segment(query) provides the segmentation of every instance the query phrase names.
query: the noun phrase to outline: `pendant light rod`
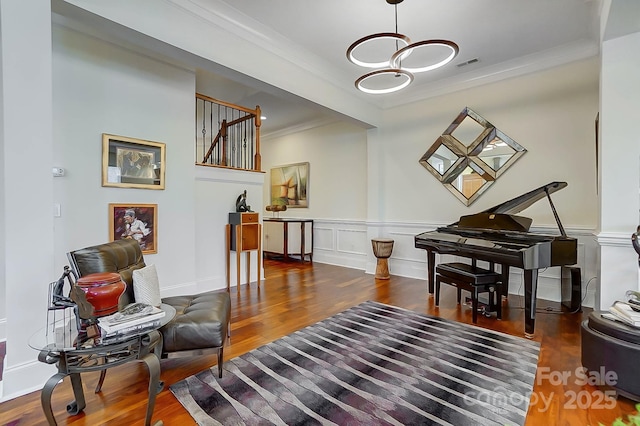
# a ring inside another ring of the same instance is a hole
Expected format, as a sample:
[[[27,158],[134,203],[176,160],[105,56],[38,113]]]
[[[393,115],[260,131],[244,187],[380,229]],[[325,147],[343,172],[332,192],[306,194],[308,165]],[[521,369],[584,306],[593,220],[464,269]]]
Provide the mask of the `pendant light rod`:
[[[378,70],[366,74],[357,79],[355,83],[356,88],[367,93],[376,94],[390,93],[408,86],[413,80],[413,73],[429,71],[444,66],[453,60],[459,52],[459,46],[452,41],[439,39],[425,40],[414,43],[406,36],[398,32],[398,14],[397,5],[404,0],[386,0],[387,3],[394,6],[395,28],[395,33],[378,33],[363,37],[349,46],[346,53],[348,60],[357,65],[369,68],[378,68]],[[385,39],[392,39],[395,43],[395,51],[388,60],[376,61],[358,59],[356,53],[357,49],[370,42],[378,42]],[[450,52],[447,57],[432,64],[410,67],[403,67],[402,62],[415,50],[433,47],[444,48]],[[384,81],[389,81],[386,77],[390,75],[400,76],[401,83],[390,87],[372,87],[368,88],[362,83],[369,82],[377,78]]]
[[[398,3],[394,4],[395,18],[395,32],[397,35],[398,31],[398,23],[397,8],[397,4]],[[395,43],[396,51],[400,50],[399,49],[398,42],[396,39]]]
[[[398,33],[398,21],[397,8],[397,4],[394,4],[395,16],[395,32]]]

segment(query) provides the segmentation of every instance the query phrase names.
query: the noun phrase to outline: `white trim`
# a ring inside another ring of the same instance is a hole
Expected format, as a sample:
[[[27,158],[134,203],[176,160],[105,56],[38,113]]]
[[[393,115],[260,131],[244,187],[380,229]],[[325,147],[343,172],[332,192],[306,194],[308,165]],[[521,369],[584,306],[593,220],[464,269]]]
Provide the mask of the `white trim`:
[[[6,384],[2,389],[3,393],[0,399],[0,403],[22,396],[35,391],[40,391],[48,379],[50,377],[57,372],[56,366],[43,363],[35,360],[29,362],[16,365],[4,370],[3,375],[3,385]],[[5,386],[14,384],[20,384],[17,391],[10,389]]]
[[[315,219],[314,221],[314,244],[325,241],[323,246],[314,245],[313,262],[323,263],[364,270],[368,275],[375,272],[376,260],[370,248],[369,238],[380,236],[394,238],[394,248],[389,261],[389,268],[392,275],[427,280],[426,256],[425,251],[415,248],[415,235],[446,225],[441,223],[407,222],[386,222],[344,219]],[[583,306],[594,306],[599,287],[598,272],[594,261],[597,257],[598,245],[592,228],[578,227],[565,228],[568,235],[578,239],[578,264],[581,269],[581,278],[583,290]],[[556,267],[541,270],[539,276],[537,298],[554,301],[561,301],[561,269]],[[510,277],[510,292],[522,292],[522,272],[513,267]],[[363,249],[354,248],[346,249],[339,244],[339,235],[352,232],[351,237],[360,238],[359,242],[350,239],[349,243]],[[546,225],[531,228],[531,233],[560,235],[556,226]],[[323,238],[317,238],[319,232],[323,232]],[[625,233],[625,241],[629,239]],[[331,244],[326,243],[331,239]],[[620,238],[614,240],[619,242]]]
[[[623,233],[605,232],[595,235],[596,240],[601,246],[624,247],[631,247],[631,233]]]

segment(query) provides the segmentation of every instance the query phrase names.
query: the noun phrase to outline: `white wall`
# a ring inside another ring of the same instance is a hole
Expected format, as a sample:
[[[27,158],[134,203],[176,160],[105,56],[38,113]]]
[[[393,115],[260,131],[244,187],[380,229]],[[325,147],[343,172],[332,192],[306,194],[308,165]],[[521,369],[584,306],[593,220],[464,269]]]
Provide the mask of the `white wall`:
[[[567,181],[569,186],[552,196],[564,225],[593,229],[597,222],[597,209],[594,123],[598,109],[598,60],[593,58],[529,75],[499,82],[393,109],[387,112],[379,143],[383,162],[380,170],[383,193],[388,195],[383,204],[387,210],[385,216],[389,220],[406,220],[450,223],[462,215],[481,211],[552,181]],[[418,161],[464,107],[468,106],[529,151],[513,165],[470,207],[465,206],[438,182]],[[532,218],[535,226],[556,225],[547,202],[541,200],[524,213]]]
[[[263,196],[265,203],[261,208],[266,218],[275,214],[264,210],[266,205],[270,203],[270,168],[293,163],[310,162],[308,195],[309,197],[309,208],[290,208],[286,211],[279,213],[280,217],[314,218],[314,261],[364,269],[369,243],[367,239],[367,230],[364,224],[367,217],[367,139],[365,130],[350,123],[335,123],[301,132],[262,141],[263,169],[266,173]]]
[[[596,279],[597,246],[593,237],[598,218],[598,204],[596,170],[595,120],[598,110],[598,90],[599,60],[592,58],[521,77],[514,78],[393,109],[385,113],[385,124],[368,148],[378,151],[379,167],[375,170],[371,163],[370,177],[377,175],[381,186],[379,210],[369,216],[382,218],[384,232],[396,240],[390,265],[402,275],[426,277],[424,252],[414,249],[414,235],[457,220],[460,216],[479,212],[553,181],[566,181],[569,186],[551,196],[566,232],[578,240],[578,264],[581,270],[585,306],[593,306],[598,283]],[[513,165],[471,206],[465,206],[436,180],[418,161],[465,106],[469,107],[527,149],[527,153]],[[532,231],[555,235],[559,233],[550,205],[544,198],[519,214],[533,219]],[[538,298],[560,301],[560,268],[551,268],[540,273]],[[512,292],[523,293],[520,271],[513,270],[510,287]],[[371,270],[373,260],[370,255],[367,271]]]
[[[158,222],[155,229],[158,254],[145,255],[145,262],[156,264],[162,285],[185,285],[195,281],[194,244],[195,233],[194,147],[193,139],[195,76],[193,72],[175,67],[58,26],[54,26],[54,164],[66,169],[66,175],[55,179],[54,201],[61,204],[62,215],[55,220],[55,259],[60,271],[67,262],[66,253],[71,250],[108,241],[108,203],[149,203],[158,205]],[[118,135],[166,143],[166,190],[151,190],[101,187],[102,133]]]
[[[354,93],[351,83],[324,77],[332,74],[332,70],[312,54],[308,54],[276,34],[266,37],[258,31],[249,30],[235,19],[238,11],[222,2],[213,2],[214,13],[192,1],[176,0],[168,1],[146,0],[131,1],[127,0],[65,0],[65,2],[122,25],[150,38],[163,41],[210,62],[218,72],[224,73],[231,69],[257,81],[266,83],[263,87],[273,86],[339,112],[360,121],[377,125],[382,111]],[[141,40],[144,45],[151,45],[153,41]],[[288,44],[288,48],[278,48],[282,43]],[[128,33],[128,37],[136,37],[134,33]],[[254,27],[259,28],[260,23],[256,22]],[[273,43],[271,36],[278,40]],[[290,57],[295,50],[295,58]]]
[[[228,212],[235,210],[235,199],[243,190],[248,189],[248,200],[259,209],[262,204],[262,187],[264,174],[229,170],[195,167],[194,108],[196,86],[195,73],[136,53],[59,26],[54,26],[54,112],[55,165],[65,168],[67,176],[55,179],[55,201],[61,204],[62,216],[55,221],[55,247],[56,263],[60,268],[67,263],[66,253],[71,250],[108,241],[108,203],[150,203],[158,205],[158,220],[156,230],[158,253],[145,255],[146,264],[154,263],[157,267],[163,296],[186,294],[225,288],[225,225],[228,221]],[[166,143],[166,190],[148,190],[101,187],[101,133],[107,133]],[[253,267],[251,282],[258,280]],[[235,285],[235,272],[231,281]],[[241,282],[247,282],[243,274]]]
[[[4,279],[6,271],[5,266],[6,261],[5,246],[3,243],[0,247],[0,278],[0,293],[3,297],[0,300],[0,341],[6,340],[6,280]],[[5,72],[3,64],[4,63],[3,52],[7,47],[3,45],[0,38],[0,98],[3,102],[0,102],[0,164],[5,164],[5,154],[4,117],[5,113],[4,78]],[[5,241],[5,228],[6,224],[5,217],[5,189],[6,181],[3,173],[0,173],[0,241]],[[2,32],[2,10],[0,7],[0,35]],[[3,393],[0,387],[0,395]]]
[[[53,144],[43,128],[33,129],[32,115],[23,113],[10,134],[14,144],[7,148],[7,104],[3,105],[5,179],[3,188],[5,244],[4,276],[12,282],[26,282],[24,253],[34,248],[15,250],[20,234],[17,224],[36,223],[33,231],[42,242],[37,258],[42,270],[26,272],[38,275],[25,285],[6,288],[8,322],[18,323],[9,332],[9,356],[21,362],[6,369],[7,384],[39,365],[35,353],[23,344],[22,322],[30,317],[22,295],[36,287],[44,294],[46,282],[57,277],[66,262],[66,251],[108,240],[107,205],[111,202],[158,203],[158,253],[145,258],[158,266],[163,295],[224,287],[223,229],[238,193],[247,188],[250,205],[263,216],[269,199],[267,181],[270,167],[304,161],[310,161],[310,208],[289,210],[286,215],[316,218],[314,260],[361,268],[371,273],[375,267],[369,239],[373,236],[392,236],[397,242],[390,264],[392,274],[422,277],[426,274],[424,254],[413,247],[413,235],[456,220],[460,215],[479,211],[553,180],[566,180],[570,186],[552,197],[568,233],[580,239],[579,255],[585,282],[592,277],[594,244],[589,238],[596,225],[594,119],[598,109],[597,60],[585,61],[386,111],[382,127],[366,131],[343,122],[263,142],[263,174],[228,171],[203,171],[193,166],[193,137],[195,73],[56,26],[53,33]],[[530,151],[471,207],[465,207],[420,166],[417,161],[465,105],[472,108]],[[104,132],[167,143],[167,188],[163,191],[101,188],[101,137]],[[13,172],[24,152],[18,142],[27,133],[26,143],[41,155],[33,157],[39,171],[21,185],[10,187],[5,174]],[[537,231],[553,232],[554,220],[543,200],[523,213],[533,219]],[[47,92],[46,76],[24,82],[19,75],[13,75],[15,87],[32,89],[14,97]],[[26,217],[6,208],[21,203],[24,188],[36,196],[35,206]],[[12,394],[37,388],[47,377],[12,382]],[[552,273],[538,295],[553,299],[559,289],[557,276]],[[3,1],[3,80],[7,80],[5,18]],[[55,179],[50,177],[51,166],[65,167],[67,176]],[[62,217],[51,219],[51,201],[62,205]],[[39,62],[28,69],[47,67]],[[22,23],[31,21],[23,12]],[[5,82],[2,97],[8,96]],[[38,27],[46,33],[46,24]],[[636,176],[635,201],[638,196]]]
[[[384,127],[367,131],[356,129],[353,142],[366,138],[366,147],[343,142],[336,134],[337,125],[323,127],[267,141],[264,145],[265,170],[274,165],[310,161],[310,209],[289,209],[280,216],[314,218],[314,260],[364,269],[370,274],[376,269],[370,242],[371,238],[382,236],[396,240],[390,264],[392,274],[426,278],[425,252],[414,248],[414,235],[455,221],[462,215],[481,211],[555,180],[568,182],[568,187],[554,194],[552,198],[567,232],[578,240],[578,262],[581,267],[586,306],[593,305],[596,287],[596,246],[593,236],[597,223],[595,120],[598,109],[598,62],[596,58],[385,111]],[[466,105],[471,108],[526,148],[528,152],[471,206],[467,208],[417,162],[420,158]],[[557,226],[548,202],[541,200],[521,214],[533,219],[533,231],[558,235]],[[560,268],[541,272],[538,297],[560,301]],[[522,292],[520,272],[513,271],[511,288],[512,292]],[[363,175],[352,179],[343,179],[345,175],[354,176]],[[367,197],[359,202],[361,193],[367,193]],[[318,207],[318,191],[323,201]],[[265,201],[270,196],[265,186]],[[360,166],[363,157],[368,164]],[[341,191],[332,191],[337,185]]]
[[[366,219],[367,156],[366,145],[366,130],[348,123],[336,123],[274,139],[266,139],[262,141],[263,169],[266,173],[266,182],[270,182],[270,168],[293,163],[310,162],[309,189],[309,208],[290,208],[279,215],[283,217],[359,219]],[[270,186],[265,184],[263,196],[266,202],[270,200]]]
[[[229,221],[229,212],[235,212],[235,200],[242,191],[247,190],[247,203],[250,208],[260,214],[260,220],[263,216],[263,186],[265,179],[264,173],[242,171],[209,167],[194,166],[196,170],[195,193],[195,218],[194,225],[196,232],[195,251],[196,281],[196,287],[189,290],[193,293],[215,289],[226,288],[226,230],[225,226]],[[240,254],[240,285],[257,282],[257,250]],[[230,287],[236,287],[238,281],[236,274],[237,268],[235,252],[231,252],[230,261]],[[250,257],[250,275],[249,280],[246,275],[247,256]],[[172,289],[172,294],[185,294],[184,289],[180,289],[181,293]],[[265,276],[262,271],[261,278]]]
[[[45,324],[47,284],[61,275],[68,251],[108,241],[108,203],[150,203],[158,205],[157,239],[158,254],[145,255],[146,264],[157,264],[162,296],[200,292],[225,287],[224,227],[228,212],[234,210],[236,196],[245,188],[261,206],[263,173],[235,172],[232,176],[196,171],[194,164],[194,115],[195,73],[133,52],[59,26],[54,25],[53,32],[53,102],[53,137],[47,127],[46,114],[40,114],[36,123],[32,115],[34,104],[24,101],[29,110],[21,113],[22,125],[15,129],[10,150],[4,149],[3,155],[13,161],[4,167],[14,178],[3,187],[3,202],[20,207],[4,212],[6,226],[2,230],[7,236],[3,267],[8,270],[2,280],[15,284],[7,288],[7,316],[1,320],[7,323],[7,367],[4,372],[2,401],[40,388],[55,368],[37,361],[38,352],[27,346],[28,337]],[[149,190],[101,187],[101,133],[109,133],[166,143],[166,190]],[[31,157],[30,164],[39,168],[30,171],[33,181],[24,178],[22,166],[25,155]],[[66,176],[53,178],[50,171],[53,165],[65,168]],[[39,84],[30,99],[47,99],[46,92]],[[52,202],[61,204],[61,216],[53,219]],[[30,93],[23,86],[14,99],[22,100]],[[51,53],[49,43],[45,43],[44,60]],[[4,101],[9,98],[4,84]],[[25,149],[25,143],[35,150]],[[41,267],[32,268],[35,261]]]
[[[2,46],[2,112],[1,143],[2,172],[0,195],[3,199],[0,217],[2,252],[1,265],[2,303],[6,308],[6,330],[7,346],[6,365],[0,391],[7,394],[15,394],[34,384],[33,377],[46,372],[52,367],[42,364],[27,370],[24,365],[39,354],[28,346],[28,338],[45,323],[46,313],[47,285],[52,279],[53,261],[52,175],[51,170],[52,144],[51,127],[52,123],[51,100],[52,93],[50,4],[49,0],[38,0],[28,3],[17,0],[0,1],[0,42]]]
[[[616,300],[623,299],[626,290],[634,289],[639,290],[638,277],[637,255],[632,247],[630,237],[640,222],[639,212],[640,206],[639,190],[640,186],[640,145],[637,134],[638,111],[640,111],[640,80],[636,77],[640,65],[640,32],[602,42],[601,95],[600,99],[601,117],[601,176],[600,181],[602,198],[598,240],[601,246],[599,261],[602,293],[597,305],[605,310]]]

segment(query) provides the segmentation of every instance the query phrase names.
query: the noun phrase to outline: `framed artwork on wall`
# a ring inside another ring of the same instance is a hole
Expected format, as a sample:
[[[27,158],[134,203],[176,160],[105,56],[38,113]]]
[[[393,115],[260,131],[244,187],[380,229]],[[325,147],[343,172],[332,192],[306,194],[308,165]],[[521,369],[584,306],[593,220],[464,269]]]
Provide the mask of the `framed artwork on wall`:
[[[153,254],[157,253],[158,240],[157,225],[157,204],[121,204],[109,203],[109,242],[121,239],[126,239],[130,238],[136,240],[140,246],[143,254]]]
[[[165,189],[165,144],[163,143],[107,134],[102,135],[102,186],[147,189]]]
[[[289,208],[303,207],[306,208],[309,206],[309,195],[308,191],[309,179],[309,162],[303,162],[271,168],[270,174],[271,189],[270,191],[271,205],[285,205]]]

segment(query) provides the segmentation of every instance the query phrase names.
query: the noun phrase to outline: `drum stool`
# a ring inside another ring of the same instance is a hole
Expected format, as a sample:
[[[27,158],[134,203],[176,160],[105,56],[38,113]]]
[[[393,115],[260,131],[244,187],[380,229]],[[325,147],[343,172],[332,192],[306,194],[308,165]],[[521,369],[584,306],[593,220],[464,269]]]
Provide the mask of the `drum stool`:
[[[391,255],[393,249],[394,241],[393,239],[376,239],[371,240],[372,244],[373,252],[377,260],[375,276],[376,279],[388,279],[390,278],[388,266],[388,259]]]

